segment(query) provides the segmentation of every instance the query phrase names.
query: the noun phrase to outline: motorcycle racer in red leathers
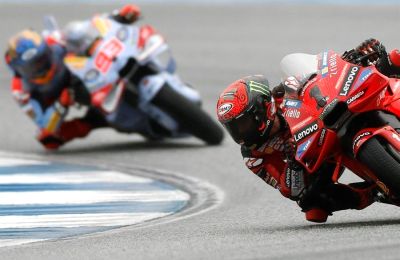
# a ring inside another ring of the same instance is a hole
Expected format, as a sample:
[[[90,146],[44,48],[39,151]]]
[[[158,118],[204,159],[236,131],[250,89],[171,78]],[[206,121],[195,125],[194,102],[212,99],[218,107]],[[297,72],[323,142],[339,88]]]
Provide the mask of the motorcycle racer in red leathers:
[[[9,41],[5,59],[13,74],[13,78],[11,82],[11,90],[14,97],[24,112],[33,119],[39,129],[37,139],[48,149],[56,149],[61,145],[75,138],[85,136],[93,129],[107,126],[107,122],[101,114],[94,109],[89,109],[84,117],[68,121],[64,120],[69,107],[75,103],[86,105],[90,104],[90,96],[83,84],[78,78],[71,74],[63,62],[67,52],[63,40],[59,37],[52,35],[43,36],[35,31],[29,29],[21,32],[12,37]],[[128,24],[134,23],[140,17],[140,9],[134,5],[127,5],[113,13],[111,17],[119,23]]]
[[[335,165],[330,163],[323,164],[316,174],[308,175],[300,164],[294,160],[295,143],[280,108],[285,92],[283,82],[270,91],[268,80],[263,76],[257,75],[243,78],[234,82],[225,89],[219,97],[217,105],[217,115],[220,122],[228,131],[236,143],[241,144],[241,152],[247,167],[268,184],[280,191],[282,195],[292,200],[296,201],[306,215],[307,220],[315,222],[325,222],[332,212],[347,209],[362,209],[373,203],[377,198],[376,184],[366,182],[352,183],[347,185],[333,182],[331,178]],[[380,72],[391,77],[397,77],[400,73],[400,54],[398,50],[394,50],[388,55],[380,42],[374,39],[368,39],[356,48],[344,53],[342,58],[358,65],[375,65]],[[368,59],[360,60],[361,56],[368,57]]]

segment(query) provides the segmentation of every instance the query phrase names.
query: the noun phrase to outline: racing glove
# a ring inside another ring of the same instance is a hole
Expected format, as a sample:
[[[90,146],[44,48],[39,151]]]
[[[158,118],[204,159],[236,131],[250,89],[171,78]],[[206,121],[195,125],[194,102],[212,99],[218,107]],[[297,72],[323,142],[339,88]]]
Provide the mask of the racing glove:
[[[384,58],[379,59],[376,65],[377,68],[380,72],[389,77],[394,77],[399,78],[400,76],[400,54],[399,50],[395,49],[389,53],[389,55],[385,53],[385,54]]]
[[[355,50],[363,56],[368,55],[367,61],[369,66],[370,65],[375,64],[380,58],[384,58],[387,57],[386,51],[384,46],[377,40],[373,38],[370,38],[361,43],[359,46],[357,46]]]
[[[385,75],[391,77],[400,77],[400,52],[396,49],[390,52],[389,56],[384,46],[377,40],[372,38],[365,41],[355,49],[360,53],[367,55],[372,54],[368,58],[368,65],[375,65],[378,70]]]
[[[67,89],[63,89],[58,100],[58,101],[62,106],[67,107],[73,105],[75,101],[74,100],[74,93],[72,89],[71,89],[65,88]]]
[[[127,4],[120,9],[113,12],[113,16],[115,20],[121,23],[126,24],[131,24],[138,20],[141,14],[140,8],[138,6],[131,4]]]
[[[342,56],[343,59],[349,62],[353,63],[357,65],[367,66],[372,65],[376,65],[380,59],[387,59],[387,54],[384,46],[377,40],[372,38],[366,40],[359,45],[354,49],[345,52]]]

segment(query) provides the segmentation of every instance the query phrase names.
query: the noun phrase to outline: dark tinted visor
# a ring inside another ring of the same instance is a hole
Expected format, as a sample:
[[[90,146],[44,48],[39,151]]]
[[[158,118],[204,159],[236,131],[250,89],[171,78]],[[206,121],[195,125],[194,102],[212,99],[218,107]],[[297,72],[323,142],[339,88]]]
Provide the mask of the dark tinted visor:
[[[48,71],[50,70],[52,63],[52,59],[50,49],[46,48],[44,52],[39,55],[38,55],[22,65],[20,65],[17,69],[18,72],[24,77],[33,79],[35,78],[39,78],[45,76]]]
[[[261,136],[263,132],[263,123],[258,122],[254,117],[255,116],[249,115],[247,112],[241,116],[230,121],[224,124],[226,128],[236,143],[240,144],[244,144],[246,146],[251,146],[254,144],[258,144],[264,140],[263,136]]]

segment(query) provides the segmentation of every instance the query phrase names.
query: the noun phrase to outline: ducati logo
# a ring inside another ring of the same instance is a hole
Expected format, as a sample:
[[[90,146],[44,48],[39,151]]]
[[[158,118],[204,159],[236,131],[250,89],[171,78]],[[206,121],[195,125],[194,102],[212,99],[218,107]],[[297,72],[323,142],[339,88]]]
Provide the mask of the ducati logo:
[[[232,103],[228,103],[221,105],[218,109],[218,115],[221,116],[225,115],[227,113],[232,109],[233,105]]]

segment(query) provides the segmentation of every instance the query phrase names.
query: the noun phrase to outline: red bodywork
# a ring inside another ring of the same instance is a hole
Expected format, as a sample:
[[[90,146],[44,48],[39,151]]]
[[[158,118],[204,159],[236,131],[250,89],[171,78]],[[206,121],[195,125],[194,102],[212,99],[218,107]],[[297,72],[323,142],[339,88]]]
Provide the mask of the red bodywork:
[[[379,181],[375,175],[356,159],[360,147],[371,137],[379,135],[386,139],[393,147],[400,151],[400,136],[391,126],[387,125],[382,127],[361,129],[352,139],[352,156],[345,153],[339,137],[340,127],[335,127],[331,125],[327,125],[328,117],[338,103],[344,108],[343,121],[350,120],[352,116],[371,111],[386,111],[396,116],[400,115],[400,80],[386,77],[373,66],[361,67],[345,61],[336,52],[328,51],[318,55],[319,69],[316,76],[310,80],[294,95],[287,94],[282,104],[282,109],[291,131],[297,145],[296,158],[307,170],[311,174],[317,171],[322,163],[329,161],[338,164],[332,179],[336,182],[340,176],[342,166],[346,167],[365,180],[372,180],[378,184],[385,193],[389,193],[387,187]]]

